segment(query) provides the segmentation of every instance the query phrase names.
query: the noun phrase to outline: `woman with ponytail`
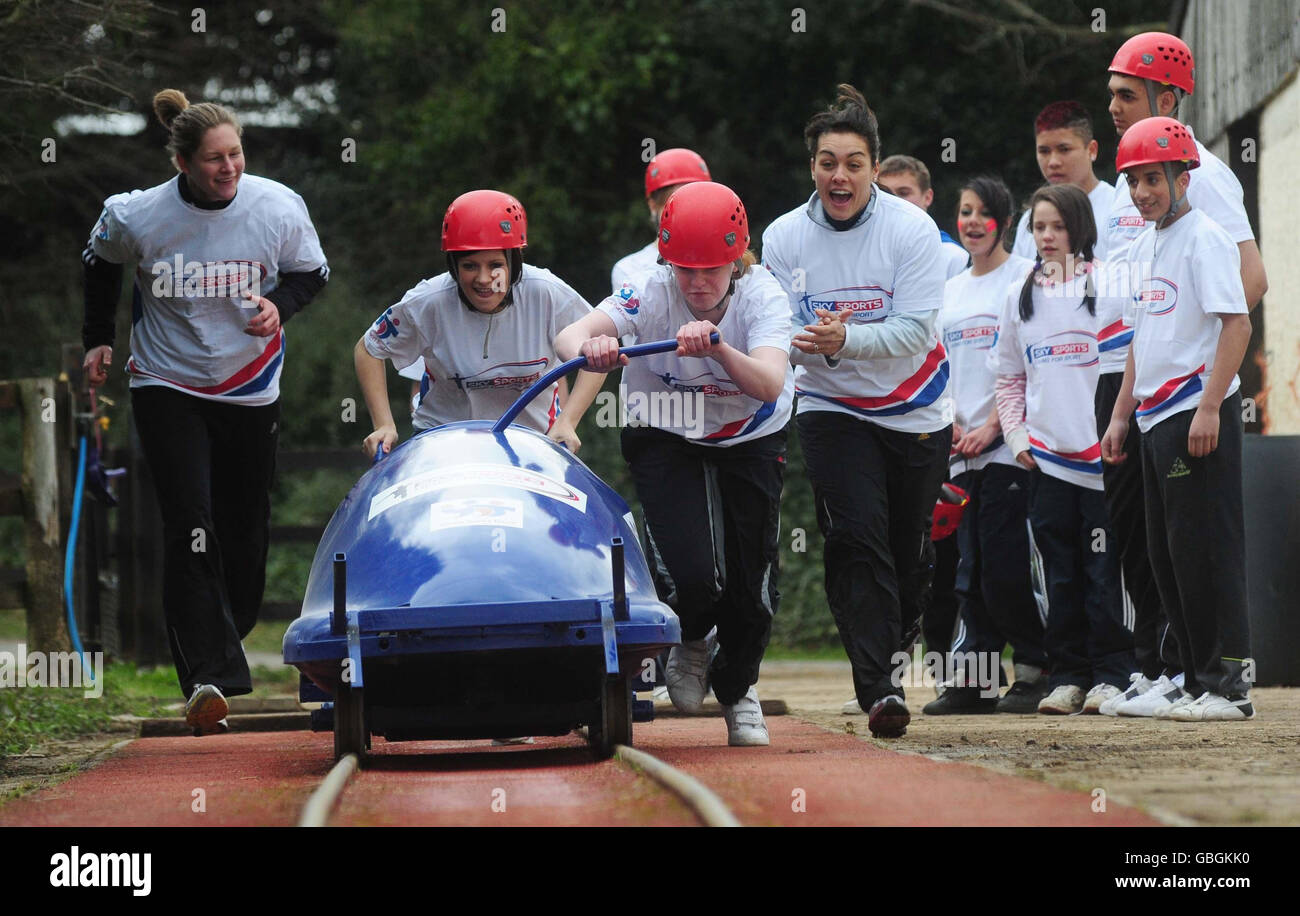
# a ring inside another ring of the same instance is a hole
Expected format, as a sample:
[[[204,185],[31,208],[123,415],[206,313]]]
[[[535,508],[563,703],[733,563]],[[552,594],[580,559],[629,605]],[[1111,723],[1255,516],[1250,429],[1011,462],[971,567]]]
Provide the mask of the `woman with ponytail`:
[[[280,419],[279,382],[285,345],[284,324],[322,289],[329,275],[326,260],[302,197],[280,183],[246,173],[241,126],[235,114],[218,103],[190,104],[183,93],[168,88],[155,95],[154,111],[169,134],[167,149],[178,175],[154,187],[109,197],[83,254],[85,276],[84,367],[89,385],[103,385],[111,365],[123,264],[136,264],[128,373],[134,420],[155,485],[164,525],[163,603],[169,641],[186,704],[186,719],[198,735],[224,731],[228,696],[251,692],[251,678],[240,641],[255,625],[264,591],[272,480]]]
[[[910,720],[896,654],[909,650],[916,637],[933,569],[930,520],[944,478],[952,435],[952,412],[947,393],[949,363],[936,329],[946,275],[940,268],[941,238],[937,225],[921,208],[884,192],[873,182],[881,147],[877,119],[858,89],[842,83],[836,103],[813,117],[804,128],[815,191],[807,201],[771,223],[763,236],[763,263],[787,292],[793,325],[790,352],[799,399],[796,421],[823,537],[827,600],[851,663],[856,698],[877,737],[902,737]]]
[[[1049,607],[1045,634],[1049,693],[1038,705],[1038,712],[1047,714],[1096,713],[1101,704],[1127,686],[1134,663],[1132,635],[1125,623],[1117,552],[1112,546],[1102,486],[1102,463],[1093,407],[1098,361],[1097,290],[1113,286],[1099,279],[1099,264],[1092,259],[1098,233],[1087,196],[1075,186],[1062,184],[1041,187],[1030,201],[1030,224],[1038,256],[1027,278],[1009,288],[1001,313],[995,355],[997,378],[995,396],[1002,433],[1017,462],[1030,471],[1029,519],[1046,574]]]

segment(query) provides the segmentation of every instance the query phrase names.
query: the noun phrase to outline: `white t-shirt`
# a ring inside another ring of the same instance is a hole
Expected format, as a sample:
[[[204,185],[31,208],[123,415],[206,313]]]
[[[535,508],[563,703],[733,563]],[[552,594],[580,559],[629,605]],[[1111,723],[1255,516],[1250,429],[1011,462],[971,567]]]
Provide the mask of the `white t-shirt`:
[[[763,262],[789,296],[791,336],[819,320],[813,311],[818,308],[852,311],[854,324],[874,323],[895,315],[935,313],[942,306],[944,275],[936,266],[941,258],[939,229],[921,208],[875,189],[867,217],[850,229],[839,232],[826,223],[816,193],[808,203],[786,213],[770,224],[763,237]],[[952,406],[946,395],[949,367],[945,351],[935,331],[922,351],[914,355],[867,360],[839,360],[833,367],[824,361],[794,368],[799,412],[826,410],[848,414],[894,430],[915,433],[935,432],[952,423]]]
[[[945,280],[951,279],[967,269],[970,261],[970,255],[961,244],[941,231],[941,242],[940,253],[944,266],[944,274]]]
[[[611,273],[612,292],[617,295],[624,284],[630,285],[634,288],[638,287],[646,274],[652,272],[660,266],[658,262],[658,244],[656,240],[639,250],[628,255],[616,262]]]
[[[955,422],[966,432],[984,425],[994,406],[995,370],[989,359],[997,334],[999,318],[1008,287],[1018,281],[1022,283],[1033,263],[1013,254],[993,272],[976,277],[969,268],[948,281],[944,290],[944,302],[940,317],[940,332],[951,366],[949,386],[955,409]],[[1015,457],[999,434],[992,447],[975,458],[954,458],[949,468],[953,475],[980,469],[993,462],[1018,466]]]
[[[126,366],[131,387],[161,385],[204,399],[255,406],[271,404],[278,398],[286,332],[266,338],[244,334],[244,329],[257,312],[241,295],[246,289],[264,297],[278,286],[280,274],[326,270],[325,257],[301,196],[276,181],[244,173],[233,201],[223,209],[205,210],[183,200],[176,177],[153,188],[108,197],[90,242],[96,255],[111,264],[137,261],[129,359]]]
[[[1033,317],[1024,322],[1018,313],[1023,277],[1006,288],[992,360],[999,376],[1026,376],[1025,425],[1029,436],[1030,452],[1043,473],[1091,490],[1103,490],[1102,467],[1094,404],[1098,359],[1096,339],[1097,319],[1083,306],[1084,280],[1078,277],[1048,290],[1033,284]]]
[[[1201,166],[1190,171],[1187,198],[1191,207],[1202,212],[1223,228],[1234,243],[1253,240],[1254,236],[1245,209],[1242,185],[1227,166],[1196,140]],[[1134,269],[1139,277],[1146,266],[1131,256],[1131,248],[1136,239],[1154,223],[1143,220],[1132,200],[1126,179],[1122,173],[1116,180],[1112,207],[1107,222],[1109,260],[1117,263],[1123,261],[1137,262]],[[1123,372],[1131,339],[1131,327],[1125,324],[1121,313],[1113,310],[1101,316],[1104,337],[1123,342],[1102,351],[1101,373]]]
[[[521,277],[512,288],[513,305],[492,315],[473,310],[459,299],[456,282],[448,272],[420,282],[376,320],[364,338],[367,351],[376,358],[392,360],[395,366],[406,367],[422,356],[428,388],[413,416],[413,424],[418,430],[469,419],[498,419],[526,388],[559,362],[552,343],[559,331],[589,313],[590,305],[575,291],[548,270],[524,264]],[[534,398],[520,416],[520,422],[543,433],[549,430],[559,412],[557,385],[548,394]]]
[[[1237,244],[1217,223],[1195,207],[1164,230],[1149,229],[1133,244],[1131,252],[1153,263],[1153,274],[1134,302],[1133,350],[1135,369],[1133,395],[1140,402],[1136,415],[1140,431],[1147,432],[1162,419],[1199,406],[1205,382],[1211,377],[1222,326],[1221,314],[1247,314]],[[1240,386],[1235,374],[1226,394],[1233,394]]]
[[[674,351],[634,358],[623,368],[619,394],[626,407],[626,422],[655,427],[701,444],[729,446],[776,432],[788,424],[793,404],[793,375],[787,367],[782,394],[774,402],[763,402],[742,392],[715,360],[707,357],[679,357]],[[787,353],[790,339],[788,302],[779,285],[765,270],[752,268],[738,280],[725,313],[716,324],[724,342],[748,355],[757,347],[771,347]],[[669,266],[661,266],[645,276],[638,290],[626,284],[596,307],[613,319],[619,337],[634,333],[641,342],[674,338],[682,326],[696,319],[681,295]]]
[[[1100,260],[1113,259],[1109,247],[1107,223],[1114,201],[1115,187],[1099,180],[1097,184],[1087,196],[1091,205],[1097,232],[1097,242],[1094,248],[1094,258]],[[1022,215],[1017,226],[1012,252],[1031,261],[1037,260],[1037,252],[1029,222],[1030,211],[1026,210]]]

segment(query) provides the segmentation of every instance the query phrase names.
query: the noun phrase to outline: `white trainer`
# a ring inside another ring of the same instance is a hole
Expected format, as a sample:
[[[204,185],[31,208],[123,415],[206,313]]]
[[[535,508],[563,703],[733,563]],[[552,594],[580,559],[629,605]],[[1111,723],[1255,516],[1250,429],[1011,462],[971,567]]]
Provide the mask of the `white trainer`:
[[[671,702],[681,713],[698,714],[703,711],[703,703],[708,691],[708,673],[716,638],[714,630],[705,639],[684,641],[678,646],[671,649],[665,669],[665,677]]]
[[[1163,674],[1150,684],[1148,689],[1139,695],[1123,701],[1117,705],[1115,714],[1122,717],[1154,717],[1157,712],[1170,706],[1184,694],[1181,688],[1173,683],[1167,676]]]
[[[1060,685],[1053,690],[1038,705],[1039,714],[1060,715],[1068,715],[1077,713],[1081,711],[1085,700],[1085,692],[1080,688],[1073,685]]]
[[[1152,713],[1152,717],[1158,719],[1168,719],[1172,717],[1173,711],[1185,705],[1195,702],[1196,698],[1192,695],[1183,691],[1179,687],[1180,695],[1173,699],[1169,705],[1160,707],[1156,711]]]
[[[735,747],[751,747],[768,746],[770,742],[756,688],[752,685],[743,697],[734,704],[721,706],[728,729],[728,745]]]
[[[1245,720],[1253,718],[1255,713],[1248,695],[1234,700],[1207,691],[1194,701],[1178,707],[1170,712],[1169,718],[1179,721],[1224,721]]]
[[[840,714],[844,716],[853,716],[865,714],[856,698],[853,698],[843,704],[840,710]]]
[[[1099,706],[1097,712],[1102,715],[1115,717],[1119,715],[1118,708],[1123,703],[1141,696],[1149,690],[1154,682],[1148,679],[1139,671],[1130,675],[1130,685],[1128,689],[1111,697]]]
[[[1120,688],[1108,683],[1099,683],[1088,691],[1081,712],[1085,714],[1098,714],[1102,704],[1122,693]]]

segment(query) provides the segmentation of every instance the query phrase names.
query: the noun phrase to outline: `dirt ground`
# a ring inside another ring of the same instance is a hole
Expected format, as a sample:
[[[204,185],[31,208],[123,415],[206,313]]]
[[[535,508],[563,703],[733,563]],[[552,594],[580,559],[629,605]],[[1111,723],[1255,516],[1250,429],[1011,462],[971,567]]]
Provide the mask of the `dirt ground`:
[[[932,687],[918,686],[908,690],[913,719],[905,738],[879,742],[868,733],[865,716],[842,716],[838,709],[852,694],[847,661],[765,661],[758,689],[763,701],[784,700],[792,714],[832,731],[847,732],[901,753],[922,755],[934,760],[961,762],[1085,792],[1102,789],[1108,802],[1135,806],[1170,825],[1300,825],[1300,688],[1259,688],[1252,693],[1258,716],[1249,722],[1206,724],[1083,716],[1062,717],[993,715],[925,717],[919,708],[935,695]],[[128,731],[43,744],[25,754],[0,759],[0,805],[7,798],[56,784],[103,760]]]
[[[22,754],[0,757],[0,805],[13,798],[56,785],[84,770],[96,765],[112,752],[114,745],[134,737],[134,730],[124,726],[120,731],[80,737],[74,739],[43,741]]]
[[[840,706],[853,696],[848,662],[767,661],[763,665],[758,690],[763,701],[782,699],[792,713],[830,730],[849,731],[891,749],[944,761],[958,761],[1087,792],[1100,788],[1108,801],[1135,806],[1170,825],[1300,825],[1300,688],[1261,688],[1251,691],[1257,714],[1254,720],[1232,723],[1191,723],[1078,715],[1067,717],[989,715],[925,717],[919,708],[935,696],[933,687],[915,687],[907,690],[912,722],[905,737],[888,742],[870,737],[865,716],[840,716]]]

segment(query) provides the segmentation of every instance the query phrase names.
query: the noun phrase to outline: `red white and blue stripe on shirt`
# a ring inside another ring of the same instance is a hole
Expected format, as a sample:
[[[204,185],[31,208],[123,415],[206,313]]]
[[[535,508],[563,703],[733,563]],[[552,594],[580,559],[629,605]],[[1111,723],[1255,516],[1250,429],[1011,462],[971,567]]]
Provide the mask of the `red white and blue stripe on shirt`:
[[[830,401],[867,416],[887,416],[903,414],[933,404],[946,390],[950,369],[945,349],[940,341],[930,352],[921,368],[887,395],[874,397],[839,397],[796,388],[796,394]]]
[[[157,379],[177,388],[203,395],[234,397],[250,395],[264,390],[276,380],[283,358],[285,337],[282,329],[256,358],[219,383],[208,386],[196,386],[188,385],[141,368],[133,355],[128,359],[127,370],[130,374]]]
[[[729,423],[710,435],[704,437],[704,441],[717,442],[735,438],[749,433],[760,427],[774,412],[778,402],[764,402],[758,411],[748,417]]]
[[[1048,462],[1083,473],[1102,475],[1101,447],[1099,442],[1080,452],[1063,452],[1052,449],[1043,442],[1031,435],[1029,438],[1031,455],[1037,460]]]
[[[1201,376],[1206,367],[1204,363],[1190,374],[1166,381],[1153,395],[1140,403],[1136,412],[1137,416],[1147,416],[1165,411],[1189,397],[1201,391],[1203,387]]]
[[[1097,336],[1099,352],[1108,352],[1129,346],[1133,337],[1133,328],[1127,325],[1120,319],[1100,330]]]

